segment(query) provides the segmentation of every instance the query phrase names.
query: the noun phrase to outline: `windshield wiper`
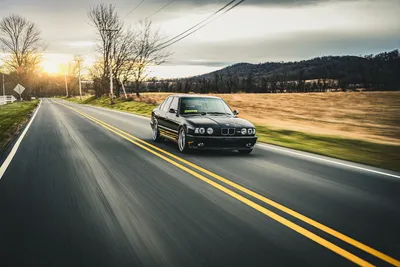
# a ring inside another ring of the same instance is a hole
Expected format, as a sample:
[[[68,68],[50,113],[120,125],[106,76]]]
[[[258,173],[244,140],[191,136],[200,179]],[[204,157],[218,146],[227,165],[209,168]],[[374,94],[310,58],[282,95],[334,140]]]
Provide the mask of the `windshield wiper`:
[[[207,114],[206,112],[192,112],[183,114],[184,115],[202,115],[203,116]]]
[[[207,114],[222,115],[231,115],[231,114],[224,112],[207,112]]]

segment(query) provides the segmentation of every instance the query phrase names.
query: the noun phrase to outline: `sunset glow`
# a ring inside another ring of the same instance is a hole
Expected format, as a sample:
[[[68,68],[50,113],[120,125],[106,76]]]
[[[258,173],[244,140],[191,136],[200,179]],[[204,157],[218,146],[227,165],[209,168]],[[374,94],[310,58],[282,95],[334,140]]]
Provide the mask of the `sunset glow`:
[[[67,54],[47,53],[43,55],[43,60],[40,65],[45,73],[52,74],[63,74],[65,67],[62,67],[68,64],[73,58],[69,55]]]

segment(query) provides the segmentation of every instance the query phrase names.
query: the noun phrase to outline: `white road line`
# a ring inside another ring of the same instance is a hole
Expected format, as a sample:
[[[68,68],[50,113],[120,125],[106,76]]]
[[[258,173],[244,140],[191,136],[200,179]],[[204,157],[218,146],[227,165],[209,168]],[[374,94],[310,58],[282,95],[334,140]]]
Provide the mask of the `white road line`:
[[[293,151],[288,149],[272,146],[265,144],[259,144],[258,142],[257,146],[261,147],[265,147],[265,148],[279,151],[304,157],[321,161],[335,164],[352,168],[365,171],[396,178],[400,178],[400,176],[398,175],[393,174],[375,170],[357,166],[333,160],[326,159],[321,157],[309,155],[304,153],[298,152]]]
[[[24,130],[17,141],[14,145],[11,151],[3,163],[0,168],[0,179],[2,178],[4,174],[12,160],[16,153],[24,137],[32,123],[41,106],[42,102],[42,100],[40,100],[40,102],[35,112],[31,118],[28,124],[25,128]]]
[[[261,143],[257,143],[257,146],[284,152],[291,154],[318,160],[343,166],[361,170],[374,173],[383,175],[400,179],[399,175],[392,174],[384,172],[357,166],[332,160],[326,159],[321,157],[309,155],[304,153],[292,151],[292,149],[287,149],[283,147],[281,148],[274,146],[266,144]],[[92,108],[101,109],[101,110],[110,111],[139,118],[149,120],[151,120],[147,117],[143,116],[129,113],[121,111],[115,110],[99,107],[88,105],[84,105],[84,106]],[[70,102],[67,103],[71,104]],[[78,105],[80,104],[75,104]]]

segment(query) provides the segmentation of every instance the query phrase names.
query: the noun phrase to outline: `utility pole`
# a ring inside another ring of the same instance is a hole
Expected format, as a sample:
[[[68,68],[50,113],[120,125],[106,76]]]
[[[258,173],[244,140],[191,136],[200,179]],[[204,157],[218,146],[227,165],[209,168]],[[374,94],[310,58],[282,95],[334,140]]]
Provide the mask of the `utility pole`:
[[[81,65],[82,59],[77,59],[76,62],[77,60],[79,70],[79,74],[77,75],[79,75],[78,80],[79,78],[79,87],[80,99],[82,102],[82,94],[81,79]]]
[[[65,80],[66,93],[66,97],[69,97],[68,89],[67,76],[66,75],[64,76]]]
[[[113,86],[113,81],[112,64],[112,56],[110,51],[109,67],[110,72],[109,76],[110,74],[110,87],[111,101],[111,105],[115,104],[114,103],[114,99]]]
[[[4,73],[2,73],[2,79],[3,77],[2,81],[3,95],[5,101],[5,86]]]
[[[123,89],[126,100],[127,98],[127,96],[124,84],[124,82],[125,81],[121,80],[122,89]]]
[[[110,100],[112,106],[114,104],[114,100],[113,83],[112,64],[112,56],[113,42],[112,44],[113,38],[112,33],[114,32],[118,32],[121,30],[115,29],[108,29],[104,28],[100,30],[107,32],[109,35],[110,42],[109,59],[109,66],[110,84]]]

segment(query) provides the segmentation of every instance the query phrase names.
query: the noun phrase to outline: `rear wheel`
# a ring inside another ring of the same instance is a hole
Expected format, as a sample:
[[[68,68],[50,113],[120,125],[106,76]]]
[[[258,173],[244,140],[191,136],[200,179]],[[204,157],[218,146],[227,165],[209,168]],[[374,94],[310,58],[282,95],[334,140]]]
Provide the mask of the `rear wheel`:
[[[189,148],[187,143],[186,132],[183,126],[179,129],[178,140],[178,148],[181,153],[185,153],[189,151]]]
[[[237,151],[241,154],[247,155],[250,154],[253,150],[254,149],[250,149],[246,150],[239,150]]]
[[[153,140],[157,142],[161,140],[160,135],[159,129],[158,126],[158,122],[155,118],[153,122],[152,136]]]

